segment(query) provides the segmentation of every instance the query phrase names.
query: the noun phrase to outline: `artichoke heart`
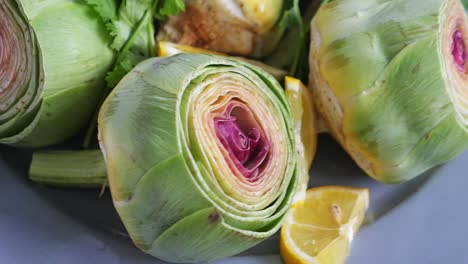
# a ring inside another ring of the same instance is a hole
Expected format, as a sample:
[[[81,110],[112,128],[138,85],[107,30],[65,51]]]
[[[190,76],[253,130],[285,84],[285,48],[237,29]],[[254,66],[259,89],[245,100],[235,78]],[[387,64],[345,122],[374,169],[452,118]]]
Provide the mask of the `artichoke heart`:
[[[468,20],[461,2],[457,0],[394,0],[390,1],[374,0],[334,0],[322,6],[311,23],[310,80],[317,106],[332,134],[363,170],[376,179],[386,183],[397,183],[411,179],[431,168],[455,157],[468,148],[468,67],[466,63],[466,44],[468,40]]]
[[[109,47],[110,39],[103,24],[87,5],[78,1],[64,0],[46,0],[42,1],[24,0],[0,0],[0,143],[26,147],[39,147],[59,142],[74,135],[87,124],[92,114],[96,109],[104,83],[105,75],[112,63],[114,55]]]
[[[168,41],[191,46],[203,48],[214,51],[250,57],[261,57],[270,53],[274,48],[278,42],[283,30],[276,26],[282,14],[283,6],[283,0],[215,0],[211,1],[197,0],[185,0],[186,10],[182,13],[169,19],[161,28],[157,37],[159,41]]]
[[[236,254],[259,243],[277,231],[293,198],[297,180],[296,144],[291,110],[283,90],[274,78],[260,69],[246,63],[203,54],[179,54],[166,58],[152,58],[141,63],[122,79],[103,104],[99,116],[99,134],[101,149],[106,160],[109,183],[115,207],[132,239],[139,248],[152,255],[169,262],[205,262]]]

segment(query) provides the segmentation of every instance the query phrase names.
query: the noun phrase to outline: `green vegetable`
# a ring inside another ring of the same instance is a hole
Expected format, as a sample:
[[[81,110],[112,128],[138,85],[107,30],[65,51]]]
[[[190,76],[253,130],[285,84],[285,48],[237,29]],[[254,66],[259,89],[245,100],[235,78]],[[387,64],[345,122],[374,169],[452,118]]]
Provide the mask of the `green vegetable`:
[[[301,80],[305,83],[308,83],[308,77],[309,71],[308,58],[310,39],[310,23],[319,6],[320,2],[318,1],[312,1],[305,6],[303,14],[301,19],[301,13],[299,4],[296,0],[293,7],[288,14],[291,19],[291,23],[296,23],[297,25],[288,30],[273,52],[265,58],[265,63],[281,69],[288,69],[288,75]]]
[[[156,47],[154,37],[155,33],[154,18],[160,20],[164,20],[170,15],[175,15],[185,8],[183,1],[179,0],[137,0],[127,1],[107,0],[103,1],[99,0],[85,0],[97,13],[105,24],[109,34],[113,37],[111,48],[118,54],[112,70],[108,73],[106,78],[108,87],[113,88],[127,72],[128,72],[137,64],[145,59],[156,56]],[[97,111],[95,114],[88,127],[84,140],[83,147],[88,149],[91,144],[95,131],[97,119]],[[102,93],[100,103],[104,100],[110,90],[108,89]]]
[[[114,54],[109,47],[110,39],[103,25],[91,8],[78,1],[65,0],[43,1],[24,0],[18,1],[0,0],[0,143],[25,147],[36,147],[48,145],[62,141],[75,134],[87,124],[98,103],[104,84],[104,78],[114,59]]]
[[[205,262],[235,254],[255,245],[275,233],[279,228],[293,197],[296,184],[296,165],[294,133],[292,125],[292,114],[283,91],[275,79],[258,68],[244,63],[201,54],[179,54],[166,58],[154,58],[141,63],[123,78],[104,103],[99,114],[99,130],[101,147],[106,161],[110,188],[115,206],[133,241],[142,250],[165,261],[176,262]]]
[[[194,0],[186,0],[186,11],[171,18],[163,25],[158,33],[158,40],[193,46],[215,51],[249,57],[263,57],[271,53],[277,45],[287,28],[294,26],[302,27],[298,0],[216,0],[212,1]]]
[[[153,17],[162,20],[171,15],[175,15],[185,8],[183,1],[179,0],[161,1],[163,0],[138,0],[124,1],[108,0],[104,1],[98,0],[86,0],[97,12],[105,23],[109,32],[113,37],[112,48],[119,54],[116,61],[114,68],[108,75],[106,79],[110,87],[114,87],[126,73],[130,71],[136,64],[145,59],[155,56],[156,49],[154,37],[155,33]]]
[[[185,5],[183,0],[155,0],[157,9],[154,15],[155,18],[160,21],[167,19],[167,17],[176,15],[181,11],[185,10]]]
[[[312,86],[318,108],[335,137],[359,165],[372,177],[386,183],[397,183],[411,179],[429,169],[455,157],[468,148],[468,84],[466,58],[466,41],[468,37],[468,20],[460,0],[398,0],[390,1],[368,0],[335,0],[321,6],[312,22],[310,63]]]
[[[34,153],[29,173],[29,178],[34,182],[61,187],[97,188],[107,184],[107,175],[105,163],[102,154],[101,150],[83,150],[81,151],[46,151]]]

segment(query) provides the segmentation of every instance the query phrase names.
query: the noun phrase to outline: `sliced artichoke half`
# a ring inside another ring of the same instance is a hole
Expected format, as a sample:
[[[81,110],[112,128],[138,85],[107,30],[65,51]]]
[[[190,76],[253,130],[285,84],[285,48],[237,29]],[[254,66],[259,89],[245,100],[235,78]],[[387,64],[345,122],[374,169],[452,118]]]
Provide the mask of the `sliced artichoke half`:
[[[99,130],[101,146],[107,165],[108,178],[114,204],[132,239],[139,248],[152,255],[170,262],[204,262],[238,253],[262,241],[277,231],[292,200],[296,183],[296,150],[291,111],[284,92],[275,79],[258,68],[244,63],[202,54],[180,54],[165,58],[155,58],[142,62],[121,81],[103,104],[99,117]]]
[[[29,147],[37,147],[59,142],[75,134],[88,122],[91,115],[96,108],[100,97],[104,77],[113,60],[114,53],[109,49],[110,37],[105,30],[104,26],[89,7],[82,3],[69,0],[42,1],[24,0],[19,1],[7,0],[0,0],[0,143]]]

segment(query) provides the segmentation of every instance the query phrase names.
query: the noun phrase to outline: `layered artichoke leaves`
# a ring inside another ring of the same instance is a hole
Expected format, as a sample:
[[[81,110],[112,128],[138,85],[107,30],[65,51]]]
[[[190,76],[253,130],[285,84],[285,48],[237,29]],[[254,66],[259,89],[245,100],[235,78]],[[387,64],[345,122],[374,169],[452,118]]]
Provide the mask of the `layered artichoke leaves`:
[[[181,54],[166,58],[154,58],[141,63],[126,76],[113,91],[102,106],[99,117],[99,132],[102,151],[106,160],[109,183],[115,206],[130,235],[137,246],[146,252],[167,261],[178,262],[202,262],[236,254],[262,241],[277,231],[294,195],[297,175],[296,164],[296,149],[291,110],[283,91],[274,78],[254,66],[208,55]]]
[[[391,1],[375,0],[340,0],[323,5],[312,21],[310,63],[311,68],[310,77],[317,107],[332,134],[367,174],[382,182],[396,183],[408,180],[435,166],[455,157],[468,148],[468,100],[466,54],[467,28],[468,20],[460,0]]]

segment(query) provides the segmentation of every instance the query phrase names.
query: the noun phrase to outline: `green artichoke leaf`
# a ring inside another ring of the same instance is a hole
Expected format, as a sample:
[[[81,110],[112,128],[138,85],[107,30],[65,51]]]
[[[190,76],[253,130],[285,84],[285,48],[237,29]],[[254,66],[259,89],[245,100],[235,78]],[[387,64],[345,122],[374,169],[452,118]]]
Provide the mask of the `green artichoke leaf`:
[[[407,175],[419,175],[429,166],[442,163],[454,157],[454,154],[464,150],[467,146],[466,133],[456,133],[457,126],[443,120],[454,120],[454,114],[449,97],[441,97],[440,95],[445,93],[445,82],[440,78],[442,74],[439,65],[430,62],[438,60],[436,34],[432,35],[410,45],[400,52],[388,66],[387,70],[365,96],[355,98],[350,105],[349,119],[344,120],[344,129],[350,132],[350,141],[354,134],[357,138],[356,142],[361,142],[363,149],[367,149],[373,157],[379,157],[380,170],[379,175],[392,182],[400,182],[406,179]],[[442,146],[452,146],[453,150],[446,152],[446,157],[437,151],[433,151],[434,145],[427,142],[432,135],[441,129],[446,132],[454,130],[450,137],[443,138],[437,137],[442,151]],[[380,108],[385,104],[391,111]],[[425,112],[435,113],[431,115],[421,115]],[[428,155],[424,153],[439,153],[439,155]],[[425,76],[419,80],[417,76]],[[401,87],[397,90],[391,87]]]

